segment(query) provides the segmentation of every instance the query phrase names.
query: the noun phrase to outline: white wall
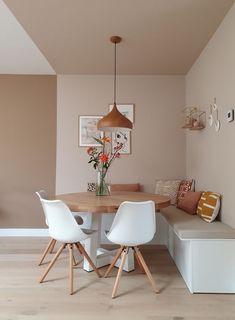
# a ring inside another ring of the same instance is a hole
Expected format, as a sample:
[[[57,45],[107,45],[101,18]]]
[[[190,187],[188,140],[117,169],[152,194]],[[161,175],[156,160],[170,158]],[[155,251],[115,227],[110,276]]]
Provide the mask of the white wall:
[[[196,186],[197,190],[210,190],[221,193],[223,198],[222,201],[221,220],[235,228],[234,201],[234,192],[235,170],[234,171],[235,157],[234,141],[235,133],[235,121],[228,125],[224,119],[224,114],[230,108],[235,108],[235,4],[231,9],[210,41],[186,77],[186,106],[197,106],[206,110],[208,119],[209,109],[209,105],[213,102],[213,98],[216,97],[219,110],[219,117],[221,121],[221,129],[218,133],[207,125],[206,129],[200,132],[187,132],[187,176],[196,178]]]

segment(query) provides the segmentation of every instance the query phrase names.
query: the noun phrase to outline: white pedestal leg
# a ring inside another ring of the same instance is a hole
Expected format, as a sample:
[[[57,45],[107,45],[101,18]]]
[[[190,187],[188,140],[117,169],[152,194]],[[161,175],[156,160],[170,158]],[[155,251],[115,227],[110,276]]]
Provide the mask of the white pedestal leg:
[[[101,223],[101,219],[102,215],[100,214],[96,214],[92,213],[91,229],[96,231],[89,238],[84,241],[85,247],[86,252],[87,252],[94,264],[98,267],[99,267],[97,263],[97,251],[100,245],[100,241]],[[93,269],[89,264],[86,259],[84,259],[83,268],[84,270],[88,271],[92,271]]]

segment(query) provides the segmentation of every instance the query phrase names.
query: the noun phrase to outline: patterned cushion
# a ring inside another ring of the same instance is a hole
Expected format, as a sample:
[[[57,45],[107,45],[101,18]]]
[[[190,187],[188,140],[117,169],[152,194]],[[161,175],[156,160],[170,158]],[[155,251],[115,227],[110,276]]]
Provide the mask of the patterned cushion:
[[[197,214],[203,219],[207,222],[211,222],[215,219],[218,214],[220,207],[220,194],[207,191],[205,192],[203,192],[203,193],[200,200],[199,201],[197,210]]]
[[[155,194],[159,194],[164,195],[170,197],[171,203],[172,204],[176,204],[177,196],[178,191],[181,180],[157,180],[156,183],[155,190]]]
[[[96,191],[96,183],[94,182],[88,182],[87,186],[87,190],[88,192],[92,192]]]
[[[177,196],[177,203],[183,198],[188,191],[194,191],[194,181],[193,179],[191,180],[182,180],[180,184]]]

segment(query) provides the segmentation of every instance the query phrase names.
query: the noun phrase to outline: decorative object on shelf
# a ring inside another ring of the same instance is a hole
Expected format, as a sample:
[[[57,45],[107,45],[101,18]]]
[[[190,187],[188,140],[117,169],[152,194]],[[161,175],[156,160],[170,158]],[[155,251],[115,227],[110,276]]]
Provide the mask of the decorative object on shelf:
[[[212,127],[214,122],[214,127],[216,132],[218,132],[220,129],[220,121],[218,115],[218,106],[216,102],[216,98],[214,98],[214,102],[211,104],[210,105],[210,112],[208,120],[210,127]],[[215,116],[213,116],[213,113],[215,113]]]
[[[94,140],[94,137],[98,139],[99,138],[103,137],[103,132],[101,132],[97,129],[97,125],[98,121],[103,117],[101,116],[79,116],[79,146],[81,147],[94,146],[100,146],[100,144]]]
[[[99,130],[112,132],[125,130],[126,131],[130,131],[133,127],[133,126],[132,122],[119,111],[117,107],[116,100],[116,45],[121,42],[122,38],[118,36],[113,36],[109,39],[114,45],[114,98],[113,107],[111,111],[98,122],[97,127]]]
[[[202,124],[206,121],[202,119],[203,115],[205,116],[205,111],[202,111],[200,110],[196,107],[188,107],[183,110],[183,124],[182,128],[192,130],[200,130],[204,129],[204,124]]]
[[[103,138],[94,138],[95,142],[96,141],[100,148],[96,147],[91,147],[87,149],[87,152],[90,157],[89,161],[87,162],[93,164],[94,169],[97,170],[97,176],[96,195],[99,196],[105,196],[110,195],[110,192],[109,187],[106,182],[106,176],[109,168],[115,158],[120,158],[120,152],[124,146],[121,142],[117,145],[113,154],[111,152],[111,139],[108,137],[104,136]]]
[[[225,118],[228,123],[234,121],[234,109],[231,109],[227,111],[225,115]]]
[[[120,154],[131,154],[131,132],[129,131],[116,131],[118,132],[113,132],[111,133],[112,143],[112,153],[116,152],[115,151],[115,147],[120,143],[123,143],[124,146],[120,152]],[[118,104],[117,107],[120,112],[133,123],[134,121],[134,105],[132,104]],[[109,105],[109,111],[111,111],[113,107],[113,105]]]

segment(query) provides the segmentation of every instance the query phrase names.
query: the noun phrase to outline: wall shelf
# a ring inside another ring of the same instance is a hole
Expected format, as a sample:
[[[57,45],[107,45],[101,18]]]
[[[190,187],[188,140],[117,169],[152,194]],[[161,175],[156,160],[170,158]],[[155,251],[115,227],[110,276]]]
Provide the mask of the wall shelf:
[[[189,130],[201,130],[205,128],[205,126],[199,126],[195,127],[190,127]]]
[[[182,128],[184,129],[188,129],[194,131],[202,130],[206,127],[204,126],[205,120],[205,114],[206,115],[205,111],[202,111],[200,110],[196,107],[186,107],[183,111],[183,123]],[[204,117],[201,116],[203,116],[204,114]]]

